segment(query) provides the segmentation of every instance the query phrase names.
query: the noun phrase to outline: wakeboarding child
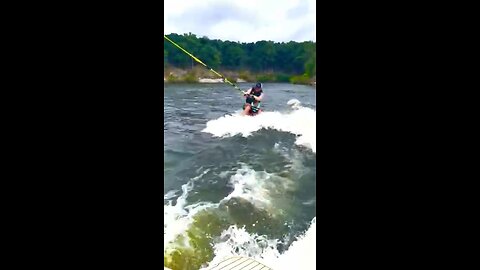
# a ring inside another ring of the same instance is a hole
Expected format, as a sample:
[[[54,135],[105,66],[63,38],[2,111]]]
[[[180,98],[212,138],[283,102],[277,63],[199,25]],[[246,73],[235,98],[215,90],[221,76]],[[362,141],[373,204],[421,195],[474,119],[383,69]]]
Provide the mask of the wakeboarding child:
[[[246,97],[246,102],[243,107],[243,111],[242,114],[245,115],[255,115],[261,112],[260,108],[260,104],[263,97],[263,95],[262,84],[258,82],[251,88],[246,91],[243,92],[245,97]]]

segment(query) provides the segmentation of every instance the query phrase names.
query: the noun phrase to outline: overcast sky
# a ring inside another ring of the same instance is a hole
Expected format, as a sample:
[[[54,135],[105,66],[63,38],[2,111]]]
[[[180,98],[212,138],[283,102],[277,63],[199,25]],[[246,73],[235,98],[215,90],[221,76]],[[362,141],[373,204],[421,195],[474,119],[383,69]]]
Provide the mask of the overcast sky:
[[[200,37],[205,36],[211,39],[215,39],[246,42],[253,42],[261,40],[270,40],[278,42],[286,41],[316,41],[315,29],[316,11],[316,0],[164,0],[164,34],[174,33],[181,34],[190,32]]]

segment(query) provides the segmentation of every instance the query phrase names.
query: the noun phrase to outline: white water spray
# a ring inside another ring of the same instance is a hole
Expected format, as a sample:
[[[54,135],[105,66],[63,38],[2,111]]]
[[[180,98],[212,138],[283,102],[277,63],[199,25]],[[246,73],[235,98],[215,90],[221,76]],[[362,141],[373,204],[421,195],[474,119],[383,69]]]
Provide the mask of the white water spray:
[[[214,120],[207,122],[206,127],[203,131],[217,137],[228,137],[240,134],[245,137],[250,136],[252,133],[261,129],[273,129],[291,133],[297,135],[296,144],[310,148],[314,152],[316,152],[316,111],[310,108],[302,107],[297,99],[291,99],[288,103],[293,110],[287,113],[275,112],[264,112],[254,117],[244,116],[239,113],[224,116]]]
[[[215,257],[208,265],[207,269],[217,264],[226,258],[233,256],[244,256],[252,258],[263,264],[268,266],[273,269],[277,270],[306,269],[304,270],[316,269],[316,218],[313,218],[309,228],[291,244],[285,252],[281,253],[277,250],[278,239],[269,239],[264,236],[260,236],[256,234],[250,234],[243,228],[239,228],[232,226],[223,232],[221,237],[222,241],[214,245]]]

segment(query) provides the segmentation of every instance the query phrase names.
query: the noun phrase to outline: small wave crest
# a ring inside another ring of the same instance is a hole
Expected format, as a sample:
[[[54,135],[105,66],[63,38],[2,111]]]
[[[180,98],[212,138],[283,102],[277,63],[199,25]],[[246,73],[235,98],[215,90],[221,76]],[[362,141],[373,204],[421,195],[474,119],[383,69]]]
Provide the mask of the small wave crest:
[[[273,129],[291,133],[297,135],[296,144],[310,148],[314,152],[316,152],[316,111],[310,108],[301,106],[299,100],[293,99],[287,103],[293,109],[289,112],[280,112],[276,111],[270,112],[263,112],[255,117],[243,116],[240,112],[223,116],[217,119],[208,121],[205,128],[202,131],[217,137],[230,137],[240,134],[245,137],[252,135],[252,133],[262,129]]]
[[[219,205],[206,202],[202,202],[190,205],[188,205],[187,199],[189,192],[194,188],[194,180],[196,180],[208,172],[208,169],[198,176],[193,178],[186,184],[182,185],[182,193],[176,200],[175,205],[173,200],[174,194],[173,190],[164,195],[164,200],[168,201],[164,205],[164,252],[167,248],[169,243],[173,242],[177,236],[185,233],[185,232],[193,221],[193,217],[202,210],[212,207],[216,207]]]
[[[281,241],[277,239],[269,239],[263,235],[251,234],[246,231],[245,228],[239,228],[236,226],[231,226],[221,234],[222,241],[215,244],[214,249],[215,256],[212,261],[208,264],[210,267],[216,265],[224,259],[231,256],[245,256],[250,257],[274,269],[282,270],[283,269],[316,269],[316,216],[311,222],[310,227],[292,243],[286,251],[282,253],[277,249],[278,245]]]

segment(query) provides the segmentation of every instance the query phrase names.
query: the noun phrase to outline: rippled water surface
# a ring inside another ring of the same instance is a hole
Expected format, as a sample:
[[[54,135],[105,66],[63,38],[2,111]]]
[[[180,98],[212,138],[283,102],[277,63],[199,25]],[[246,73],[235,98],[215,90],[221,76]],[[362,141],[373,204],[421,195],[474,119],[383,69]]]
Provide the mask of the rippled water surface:
[[[240,255],[253,257],[275,269],[289,269],[292,259],[304,261],[306,267],[314,267],[315,255],[305,253],[306,249],[315,250],[316,202],[316,118],[315,87],[286,84],[264,84],[265,97],[262,107],[265,112],[255,117],[239,115],[244,100],[237,90],[225,84],[165,84],[164,91],[164,191],[164,265],[173,269],[200,269],[213,265],[225,256]],[[245,84],[240,87],[245,90],[250,84]]]

